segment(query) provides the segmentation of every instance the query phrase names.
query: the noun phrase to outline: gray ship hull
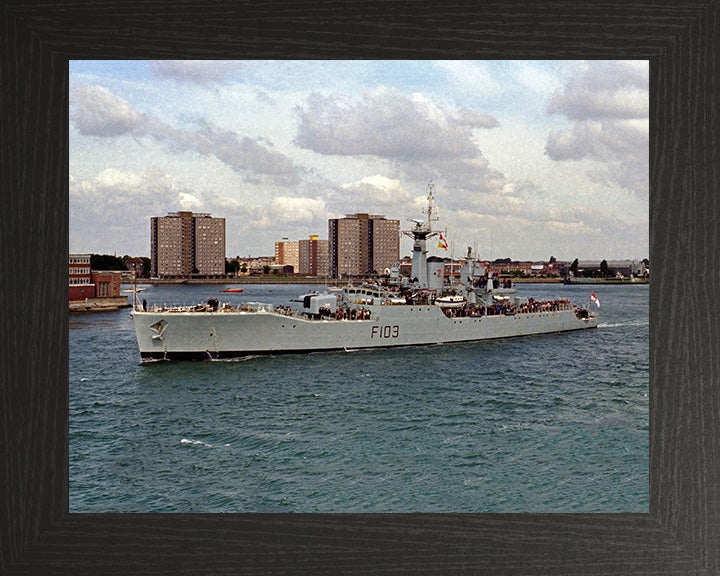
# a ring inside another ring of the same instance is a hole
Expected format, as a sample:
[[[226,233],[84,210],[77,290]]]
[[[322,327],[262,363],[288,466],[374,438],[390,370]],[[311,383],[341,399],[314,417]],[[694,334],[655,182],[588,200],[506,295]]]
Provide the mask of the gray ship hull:
[[[158,312],[134,310],[132,317],[142,359],[188,359],[205,360],[253,355],[363,349],[459,342],[512,337],[592,328],[597,326],[597,316],[579,317],[572,309],[499,315],[449,317],[436,305],[408,305],[390,306],[368,305],[370,319],[357,320],[341,319],[315,319],[265,310],[248,312],[235,310]]]

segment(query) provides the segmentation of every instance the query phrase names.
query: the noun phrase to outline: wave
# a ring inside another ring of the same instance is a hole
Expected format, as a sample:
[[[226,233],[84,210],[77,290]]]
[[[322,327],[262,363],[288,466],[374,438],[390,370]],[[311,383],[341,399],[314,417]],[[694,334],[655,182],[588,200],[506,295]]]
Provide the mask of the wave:
[[[605,323],[599,323],[597,328],[613,328],[619,327],[642,326],[648,326],[650,321],[633,321],[631,322]]]
[[[198,440],[189,439],[185,438],[181,438],[181,443],[184,444],[200,445],[211,448],[215,448],[217,446]],[[230,446],[230,444],[224,444],[224,448]]]
[[[224,358],[210,358],[206,360],[207,362],[230,363],[239,363],[253,360],[262,357],[262,355],[245,355],[243,356],[232,357]]]

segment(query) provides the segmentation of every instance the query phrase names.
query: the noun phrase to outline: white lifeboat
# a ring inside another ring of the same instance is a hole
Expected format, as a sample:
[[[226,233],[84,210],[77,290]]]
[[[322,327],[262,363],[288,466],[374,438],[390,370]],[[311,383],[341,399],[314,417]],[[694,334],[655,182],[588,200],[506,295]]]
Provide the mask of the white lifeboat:
[[[445,296],[439,297],[435,299],[435,305],[440,306],[444,308],[457,308],[465,306],[468,300],[463,296],[451,295],[449,296]]]

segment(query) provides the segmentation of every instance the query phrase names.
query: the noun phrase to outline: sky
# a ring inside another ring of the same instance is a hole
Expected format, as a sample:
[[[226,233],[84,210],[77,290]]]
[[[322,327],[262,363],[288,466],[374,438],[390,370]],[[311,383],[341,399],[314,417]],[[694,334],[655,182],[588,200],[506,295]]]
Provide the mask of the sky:
[[[361,212],[399,220],[404,231],[423,215],[429,182],[433,183],[438,220],[433,227],[444,232],[450,250],[430,250],[437,255],[463,257],[470,246],[479,258],[545,261],[642,259],[649,256],[649,71],[648,61],[164,61],[74,61],[70,62],[69,191],[70,253],[150,256],[150,218],[186,209],[226,218],[226,256],[273,256],[275,241],[303,239],[315,234],[327,239],[328,219]],[[411,254],[411,239],[402,237],[401,256]]]

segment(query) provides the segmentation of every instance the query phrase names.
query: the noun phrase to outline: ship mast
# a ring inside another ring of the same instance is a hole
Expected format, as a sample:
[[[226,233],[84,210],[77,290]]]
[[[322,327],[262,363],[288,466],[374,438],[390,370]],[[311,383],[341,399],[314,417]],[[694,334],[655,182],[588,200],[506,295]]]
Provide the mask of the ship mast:
[[[412,268],[411,276],[417,283],[419,287],[428,287],[427,250],[427,239],[435,236],[440,233],[432,230],[432,222],[439,219],[434,215],[434,185],[431,181],[428,185],[427,206],[422,213],[428,216],[424,221],[412,219],[410,221],[414,223],[414,227],[410,230],[403,231],[403,234],[414,238]]]

